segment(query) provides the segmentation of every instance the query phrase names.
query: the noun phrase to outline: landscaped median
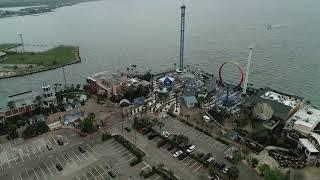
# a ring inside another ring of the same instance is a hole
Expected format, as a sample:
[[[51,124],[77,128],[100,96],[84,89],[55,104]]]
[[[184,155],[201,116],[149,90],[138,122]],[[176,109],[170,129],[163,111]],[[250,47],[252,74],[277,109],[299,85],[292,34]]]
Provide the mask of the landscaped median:
[[[130,166],[134,166],[139,163],[142,162],[142,159],[145,155],[145,153],[124,137],[120,135],[110,135],[109,133],[106,133],[102,134],[102,141],[105,141],[109,139],[113,138],[125,147],[133,154],[137,157],[130,162]]]
[[[152,168],[148,168],[141,170],[140,174],[139,175],[145,179],[149,178],[150,177],[155,174],[157,174],[163,178],[164,179],[174,180],[178,180],[179,178],[175,176],[173,171],[165,168],[163,164],[161,164],[157,166],[152,166]]]

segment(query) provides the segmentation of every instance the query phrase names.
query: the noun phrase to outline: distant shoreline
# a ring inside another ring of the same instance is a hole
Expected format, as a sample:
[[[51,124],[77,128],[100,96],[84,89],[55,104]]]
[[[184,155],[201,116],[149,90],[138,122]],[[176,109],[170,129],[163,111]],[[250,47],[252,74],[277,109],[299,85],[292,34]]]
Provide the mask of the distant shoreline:
[[[61,7],[70,6],[84,2],[97,1],[95,0],[77,0],[79,1],[73,0],[67,0],[63,3],[61,3],[55,4],[54,0],[51,4],[41,4],[41,0],[39,0],[39,2],[20,4],[22,3],[14,3],[5,5],[0,3],[0,19],[3,18],[13,17],[29,15],[38,15],[50,12],[52,12],[56,9]],[[11,10],[15,8],[17,8],[17,10]],[[10,10],[5,10],[8,9]]]

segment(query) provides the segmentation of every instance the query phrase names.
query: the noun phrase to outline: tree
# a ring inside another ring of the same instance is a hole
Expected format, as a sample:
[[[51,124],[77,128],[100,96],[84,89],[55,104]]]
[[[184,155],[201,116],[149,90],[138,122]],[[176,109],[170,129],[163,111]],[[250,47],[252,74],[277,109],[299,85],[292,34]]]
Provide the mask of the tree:
[[[190,114],[188,114],[186,115],[187,119],[187,122],[189,122]]]
[[[164,123],[160,121],[156,118],[154,118],[154,120],[153,118],[151,122],[152,126],[158,126],[160,131],[161,129],[164,125]]]
[[[270,166],[266,164],[263,164],[258,167],[258,168],[264,177],[265,180],[283,180],[285,176],[279,169],[274,169],[270,167]]]
[[[251,160],[251,164],[254,169],[258,164],[259,163],[258,159],[254,158]]]
[[[197,99],[199,103],[201,110],[203,105],[203,104],[205,100],[205,97],[203,96],[198,96],[198,99]]]
[[[238,151],[234,151],[233,154],[233,158],[236,163],[240,162],[243,158],[242,154],[240,154],[242,153]]]
[[[255,117],[263,120],[267,120],[271,119],[271,116],[272,118],[274,112],[272,108],[268,104],[264,103],[258,103],[254,108],[253,110]]]
[[[89,119],[94,120],[95,119],[95,115],[92,111],[91,113],[89,113],[88,117]]]
[[[78,89],[79,90],[81,86],[82,85],[78,84],[76,85],[76,89]]]
[[[7,104],[7,105],[10,109],[14,109],[16,106],[14,101],[9,101]]]
[[[10,139],[14,139],[19,137],[18,132],[17,133],[16,128],[12,128],[14,129],[10,129],[8,133],[8,137],[9,141]]]
[[[228,174],[229,179],[236,179],[239,175],[239,169],[237,167],[233,166],[229,169],[227,176]]]
[[[80,124],[80,130],[85,133],[91,133],[95,131],[95,129],[93,124],[93,120],[87,117],[87,118],[84,119]]]

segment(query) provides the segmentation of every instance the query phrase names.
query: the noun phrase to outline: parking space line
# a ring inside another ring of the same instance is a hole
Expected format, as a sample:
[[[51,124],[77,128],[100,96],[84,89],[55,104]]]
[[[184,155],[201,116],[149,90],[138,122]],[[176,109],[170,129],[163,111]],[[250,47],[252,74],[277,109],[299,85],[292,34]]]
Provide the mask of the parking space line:
[[[183,165],[185,165],[189,164],[192,160],[191,158],[189,162],[188,160],[188,162]]]
[[[30,176],[27,170],[26,169],[26,174],[27,174],[29,178]]]
[[[80,153],[87,161],[88,159],[86,156],[85,157],[83,153]]]
[[[34,168],[32,168],[33,172],[36,176],[37,180],[39,180],[38,176],[35,171]]]
[[[126,161],[128,162],[134,159],[136,157],[133,157],[129,159]]]
[[[201,164],[199,167],[195,169],[192,173],[194,173],[203,166]]]
[[[27,147],[28,146],[24,146],[25,150],[27,150],[27,155],[29,158],[30,161],[31,159],[30,154],[28,153],[30,153]]]
[[[119,156],[122,156],[128,153],[130,154],[130,151],[127,151],[123,153]]]
[[[71,151],[75,156],[75,158],[76,156],[78,160],[81,161],[81,159],[72,151]]]
[[[161,176],[158,175],[157,177],[152,180],[156,180],[160,178]]]
[[[76,162],[69,154],[67,151],[67,154],[73,162]]]
[[[199,162],[196,161],[193,165],[188,168],[191,168]]]
[[[92,154],[91,156],[91,152],[90,154],[88,150],[87,152],[88,154],[93,160],[97,161],[97,160]]]
[[[20,149],[19,148],[19,153],[20,157],[24,163],[24,159],[22,153],[23,155],[23,151]]]
[[[21,171],[19,174],[20,180],[23,180],[21,175]]]
[[[123,160],[130,156],[132,156],[132,154],[130,153],[125,156],[120,159]]]
[[[9,166],[10,169],[11,167],[10,162],[8,157],[8,153],[6,153],[7,162]]]
[[[116,152],[120,153],[124,152],[124,149],[126,152],[126,148],[125,147],[119,151]]]
[[[42,169],[40,165],[39,167],[42,173],[45,178],[46,180],[47,178]]]
[[[59,172],[56,167],[54,163],[53,163],[51,159],[50,161],[54,168],[57,172],[59,175]]]
[[[222,149],[222,152],[226,151],[229,147],[227,145],[226,147]]]
[[[118,151],[119,149],[126,148],[124,147],[122,145],[117,148],[113,150]]]
[[[51,171],[47,165],[45,161],[44,162],[46,167],[49,171],[51,175],[52,177],[53,175]]]
[[[97,179],[96,176],[95,177],[91,171],[90,169],[89,172],[92,176],[93,178]]]
[[[112,149],[117,150],[117,148],[122,147],[122,145],[120,143],[119,145],[113,146]]]

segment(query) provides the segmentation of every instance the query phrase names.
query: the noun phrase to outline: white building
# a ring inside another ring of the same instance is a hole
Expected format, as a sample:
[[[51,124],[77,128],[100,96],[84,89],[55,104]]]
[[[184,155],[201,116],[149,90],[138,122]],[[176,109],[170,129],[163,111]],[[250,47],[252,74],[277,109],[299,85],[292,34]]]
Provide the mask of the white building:
[[[42,87],[42,95],[41,99],[42,103],[42,107],[47,108],[48,108],[52,106],[57,106],[57,101],[54,90],[51,89],[50,85],[46,84],[45,83]]]
[[[286,124],[286,128],[289,129],[293,129],[297,131],[302,135],[307,136],[309,136],[311,133],[319,123],[320,121],[320,110],[310,107],[306,107],[304,108],[299,110],[290,118],[288,120]]]
[[[308,139],[304,138],[300,138],[299,141],[298,148],[303,149],[308,161],[313,161],[317,160],[317,159],[319,156],[319,151]]]

